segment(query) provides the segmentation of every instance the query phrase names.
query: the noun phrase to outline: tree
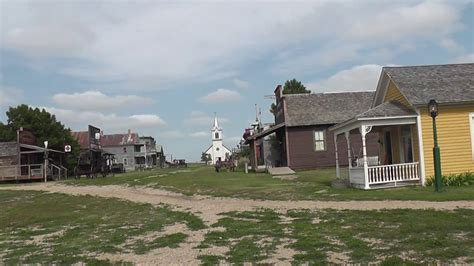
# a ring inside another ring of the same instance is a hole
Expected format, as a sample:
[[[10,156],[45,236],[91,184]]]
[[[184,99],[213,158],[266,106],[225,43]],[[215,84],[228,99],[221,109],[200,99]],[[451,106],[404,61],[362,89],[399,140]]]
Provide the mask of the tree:
[[[204,152],[203,152],[201,156],[201,161],[205,163],[207,166],[208,162],[210,162],[212,160],[210,154],[208,154]]]
[[[76,163],[80,148],[79,144],[75,138],[71,134],[71,130],[58,121],[57,121],[55,116],[49,113],[44,109],[32,108],[24,104],[16,107],[10,107],[6,113],[7,117],[7,125],[0,123],[0,141],[16,141],[16,131],[21,127],[32,130],[37,139],[36,145],[42,147],[44,146],[44,141],[48,140],[48,148],[63,151],[66,144],[71,145],[73,151],[68,156],[66,164],[68,168],[71,172]]]
[[[294,94],[311,93],[311,91],[306,88],[301,82],[296,80],[297,79],[293,79],[291,80],[287,80],[284,85],[283,90],[283,94]],[[271,113],[274,114],[276,110],[276,104],[274,103],[272,103],[270,110]]]

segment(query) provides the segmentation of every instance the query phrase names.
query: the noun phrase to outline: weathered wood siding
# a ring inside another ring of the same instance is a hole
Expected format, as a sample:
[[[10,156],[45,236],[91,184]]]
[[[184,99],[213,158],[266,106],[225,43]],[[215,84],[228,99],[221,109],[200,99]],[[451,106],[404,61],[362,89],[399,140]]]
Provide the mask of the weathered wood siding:
[[[474,112],[474,104],[469,105],[455,106],[439,106],[439,114],[437,118],[438,142],[441,153],[441,166],[443,174],[450,174],[468,172],[474,172],[474,163],[472,153],[471,129],[470,128],[469,114]],[[422,133],[426,176],[429,177],[434,175],[433,151],[432,150],[434,145],[432,123],[432,119],[428,113],[427,108],[421,108]]]
[[[289,167],[296,169],[327,167],[331,167],[335,166],[335,155],[334,138],[332,133],[328,129],[331,125],[326,125],[324,126],[290,127],[288,129]],[[341,166],[347,166],[348,164],[346,139],[344,135],[339,135],[338,140],[338,148],[339,162]],[[315,151],[314,142],[314,130],[325,130],[326,140],[326,151]],[[378,133],[370,133],[367,137],[367,150],[369,156],[378,156]],[[362,155],[362,142],[360,134],[351,134],[351,145],[354,153]]]

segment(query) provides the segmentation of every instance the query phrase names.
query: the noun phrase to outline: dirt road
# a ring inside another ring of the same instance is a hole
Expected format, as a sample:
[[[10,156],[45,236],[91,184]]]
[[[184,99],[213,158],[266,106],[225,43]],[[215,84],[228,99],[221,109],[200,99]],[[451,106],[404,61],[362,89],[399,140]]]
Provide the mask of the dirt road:
[[[370,210],[393,209],[424,209],[451,210],[459,208],[474,209],[474,201],[452,201],[440,202],[418,201],[400,201],[396,200],[376,201],[289,201],[257,200],[226,198],[221,198],[206,196],[187,196],[180,194],[158,189],[129,187],[114,185],[108,186],[67,186],[60,183],[36,183],[26,185],[7,187],[1,187],[0,189],[17,190],[35,190],[74,195],[90,195],[102,197],[115,198],[143,203],[158,204],[167,204],[177,209],[189,211],[194,213],[210,224],[217,222],[219,213],[234,211],[241,211],[252,210],[260,208],[268,208],[283,212],[292,209],[308,209],[312,210],[325,209]]]

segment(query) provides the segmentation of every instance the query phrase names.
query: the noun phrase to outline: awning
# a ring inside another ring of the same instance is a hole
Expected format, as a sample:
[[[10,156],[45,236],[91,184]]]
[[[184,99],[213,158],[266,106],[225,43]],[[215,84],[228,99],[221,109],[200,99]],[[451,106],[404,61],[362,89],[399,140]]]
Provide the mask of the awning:
[[[279,124],[274,126],[261,132],[260,132],[249,137],[247,140],[254,140],[262,138],[273,133],[277,130],[285,126],[285,123],[281,123]]]
[[[26,144],[20,144],[20,145],[21,148],[25,148],[33,150],[34,151],[20,152],[21,153],[44,153],[45,151],[59,153],[64,153],[64,152],[51,149],[46,149],[42,147]]]

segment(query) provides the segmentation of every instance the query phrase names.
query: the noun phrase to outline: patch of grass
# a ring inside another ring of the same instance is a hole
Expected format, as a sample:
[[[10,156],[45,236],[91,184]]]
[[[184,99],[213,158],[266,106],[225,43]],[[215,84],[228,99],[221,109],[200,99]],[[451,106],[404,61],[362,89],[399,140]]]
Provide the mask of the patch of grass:
[[[293,258],[293,264],[309,264],[338,263],[330,260],[330,253],[343,254],[348,257],[348,262],[358,264],[381,263],[385,265],[410,265],[424,263],[432,264],[441,263],[451,263],[458,259],[466,258],[465,263],[474,263],[474,210],[459,209],[454,211],[410,210],[400,210],[364,211],[345,211],[330,210],[314,212],[307,210],[294,210],[286,213],[287,223],[282,223],[281,216],[271,210],[263,210],[252,212],[233,212],[220,214],[224,216],[214,226],[225,227],[225,231],[208,233],[201,247],[220,246],[227,246],[231,249],[221,260],[238,264],[246,262],[258,263],[272,256],[276,251],[276,245],[284,244],[298,252]],[[284,239],[293,239],[292,243],[283,243]],[[202,262],[208,262],[210,258],[202,257]]]
[[[0,213],[0,252],[3,256],[3,262],[9,264],[37,263],[48,264],[71,264],[79,262],[89,262],[93,264],[108,263],[94,259],[99,253],[114,253],[126,251],[122,246],[127,240],[153,232],[162,230],[165,226],[177,223],[184,223],[192,230],[203,229],[205,225],[199,218],[191,214],[173,211],[165,206],[156,207],[148,204],[139,204],[126,201],[88,196],[70,196],[62,194],[46,193],[27,191],[0,191],[0,202],[5,203]],[[184,234],[166,236],[151,244],[158,247],[162,244],[166,246],[174,247],[185,238]]]
[[[179,244],[184,242],[187,237],[187,235],[183,233],[174,233],[176,234],[171,234],[160,237],[157,238],[149,242],[146,242],[142,240],[134,244],[134,250],[136,254],[144,254],[151,250],[159,248],[167,247],[172,248],[176,248],[180,245]]]
[[[275,247],[280,243],[280,239],[285,236],[283,225],[280,224],[281,221],[279,215],[273,211],[264,209],[254,212],[231,212],[223,214],[225,216],[212,226],[215,227],[224,227],[226,231],[216,231],[208,233],[205,239],[201,244],[199,248],[205,248],[211,246],[227,246],[231,249],[226,255],[226,259],[232,263],[254,262],[265,259],[275,251]]]
[[[353,263],[366,263],[376,261],[380,258],[388,257],[394,254],[405,254],[416,262],[449,262],[454,259],[466,256],[474,259],[474,210],[458,210],[450,212],[427,210],[385,210],[383,211],[326,211],[315,213],[307,211],[295,211],[289,214],[297,219],[292,223],[293,235],[297,240],[292,246],[297,250],[303,251],[306,257],[296,257],[296,262],[315,262],[307,259],[313,255],[320,258],[322,252],[328,252],[328,247],[339,252],[350,250]],[[314,239],[319,238],[322,243],[311,245],[308,238]],[[308,221],[317,219],[320,223],[312,223]],[[455,237],[460,234],[464,237]]]
[[[389,189],[364,191],[359,189],[348,188],[342,189],[335,189],[331,187],[331,181],[335,176],[335,169],[320,169],[297,172],[298,179],[292,180],[282,180],[274,178],[269,174],[257,173],[246,174],[241,171],[216,173],[213,167],[198,165],[192,165],[188,168],[178,169],[160,169],[148,171],[126,173],[112,177],[92,179],[69,180],[65,183],[72,185],[102,185],[121,184],[133,186],[147,186],[165,189],[189,195],[197,194],[224,197],[232,197],[258,199],[287,200],[381,200],[385,199],[398,200],[415,200],[438,201],[461,200],[474,200],[474,186],[461,187],[455,186],[447,187],[443,193],[435,193],[433,187],[425,187],[417,186]]]
[[[218,265],[220,261],[222,261],[224,258],[222,256],[208,255],[203,255],[198,257],[198,259],[201,261],[201,265],[206,266],[214,265]]]

